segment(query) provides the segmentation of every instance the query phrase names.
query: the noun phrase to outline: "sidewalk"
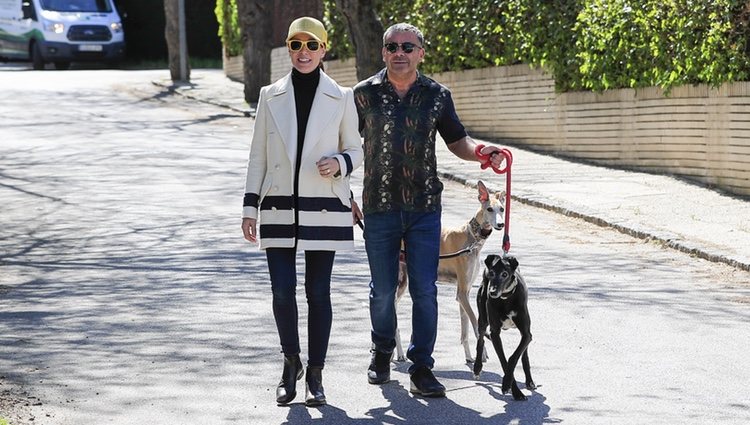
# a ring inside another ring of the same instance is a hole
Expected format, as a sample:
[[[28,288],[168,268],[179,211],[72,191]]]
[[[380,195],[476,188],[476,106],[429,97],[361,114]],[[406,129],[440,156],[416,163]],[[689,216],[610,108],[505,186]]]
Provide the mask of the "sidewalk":
[[[582,164],[532,152],[519,147],[510,146],[514,159],[512,170],[512,196],[514,201],[533,205],[609,227],[642,239],[662,243],[672,248],[712,261],[722,262],[750,272],[750,201],[733,197],[670,177]],[[174,92],[189,98],[229,108],[251,117],[254,111],[243,101],[243,84],[227,79],[221,70],[199,70],[191,70],[192,80],[190,85],[174,88]],[[439,168],[443,178],[472,183],[481,178],[492,190],[505,189],[505,176],[486,171],[452,156],[443,143],[439,143]],[[153,83],[165,87],[171,87],[171,80],[161,80]],[[511,243],[514,217],[511,213]]]

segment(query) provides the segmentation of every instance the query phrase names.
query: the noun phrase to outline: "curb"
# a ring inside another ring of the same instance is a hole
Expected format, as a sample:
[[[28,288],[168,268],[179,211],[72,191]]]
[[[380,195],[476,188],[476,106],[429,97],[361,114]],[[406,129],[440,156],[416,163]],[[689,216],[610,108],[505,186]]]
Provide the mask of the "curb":
[[[193,95],[185,92],[182,88],[187,87],[192,88],[198,86],[195,84],[174,84],[170,79],[169,83],[158,81],[152,81],[152,84],[158,87],[167,89],[170,93],[179,95],[189,99],[229,109],[242,114],[246,117],[255,117],[255,110],[250,107],[246,109],[236,107],[204,97]]]

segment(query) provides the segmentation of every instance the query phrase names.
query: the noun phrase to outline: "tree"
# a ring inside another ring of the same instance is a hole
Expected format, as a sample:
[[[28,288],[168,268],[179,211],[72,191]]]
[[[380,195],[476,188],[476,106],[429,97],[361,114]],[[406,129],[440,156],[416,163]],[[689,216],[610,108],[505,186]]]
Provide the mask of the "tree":
[[[356,61],[357,79],[364,80],[377,72],[383,67],[381,50],[382,46],[382,37],[384,29],[376,11],[375,4],[377,0],[335,0],[337,8],[344,16],[346,20],[351,41],[356,53]]]
[[[181,75],[180,39],[179,16],[179,2],[184,0],[164,0],[164,5],[166,22],[165,27],[165,37],[167,44],[169,65],[171,80],[174,82],[182,80]],[[186,73],[184,81],[190,81],[190,70],[189,57],[184,58],[186,65]]]
[[[270,82],[271,66],[271,51],[272,27],[274,3],[264,0],[237,0],[238,15],[241,29],[241,36],[243,44],[243,63],[244,97],[247,102],[253,104],[258,103],[260,89]]]

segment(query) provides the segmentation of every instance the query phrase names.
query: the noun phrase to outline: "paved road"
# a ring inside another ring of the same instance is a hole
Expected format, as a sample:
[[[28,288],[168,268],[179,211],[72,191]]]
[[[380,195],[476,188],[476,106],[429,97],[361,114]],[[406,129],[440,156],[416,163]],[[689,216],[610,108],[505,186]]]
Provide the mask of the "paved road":
[[[745,359],[750,348],[748,272],[696,258],[604,228],[518,203],[513,206],[513,248],[530,287],[534,340],[529,350],[537,390],[522,404],[500,394],[498,361],[492,358],[479,381],[473,380],[458,342],[458,312],[451,286],[440,286],[441,321],[436,351],[436,375],[449,387],[446,399],[426,400],[408,395],[407,364],[394,365],[393,382],[381,387],[368,385],[363,374],[368,362],[367,271],[361,233],[354,252],[340,254],[334,272],[334,328],[324,380],[331,405],[311,410],[298,403],[280,409],[272,401],[280,363],[263,256],[241,239],[238,216],[251,120],[229,110],[179,98],[149,83],[164,72],[75,71],[71,72],[3,72],[0,81],[0,132],[0,382],[5,390],[26,391],[30,406],[15,406],[0,416],[20,415],[17,423],[54,424],[314,423],[329,424],[531,424],[554,423],[583,424],[742,424],[750,422],[750,374]],[[465,221],[476,207],[475,190],[449,182],[446,191],[444,220],[449,225]],[[406,340],[409,333],[408,299],[399,317]],[[493,236],[484,253],[501,250],[499,237]],[[508,345],[517,341],[516,333],[508,332]]]

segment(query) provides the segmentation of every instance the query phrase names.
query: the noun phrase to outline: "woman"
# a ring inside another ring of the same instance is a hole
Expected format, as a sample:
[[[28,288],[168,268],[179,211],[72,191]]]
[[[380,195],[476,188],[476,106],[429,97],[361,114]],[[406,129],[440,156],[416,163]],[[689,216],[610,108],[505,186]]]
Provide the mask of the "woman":
[[[265,250],[271,279],[273,310],[284,358],[282,378],[276,390],[277,403],[284,406],[296,397],[296,381],[303,377],[298,330],[298,317],[296,299],[296,251],[305,251],[305,289],[308,307],[308,361],[306,373],[306,406],[316,406],[326,403],[322,379],[332,320],[330,293],[330,279],[336,250],[353,249],[353,234],[349,176],[362,163],[363,154],[352,90],[338,85],[321,70],[321,62],[326,52],[327,33],[321,22],[308,16],[292,21],[288,31],[287,46],[293,68],[290,73],[272,84],[261,89],[249,158],[243,208],[242,228],[245,239],[254,243],[260,238],[260,248]],[[255,229],[259,221],[259,236]]]

